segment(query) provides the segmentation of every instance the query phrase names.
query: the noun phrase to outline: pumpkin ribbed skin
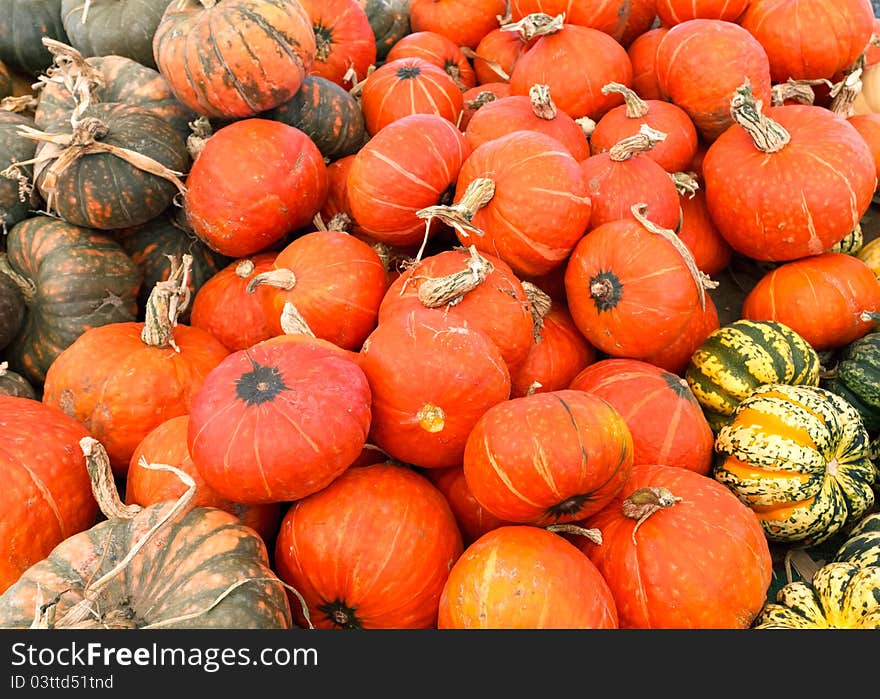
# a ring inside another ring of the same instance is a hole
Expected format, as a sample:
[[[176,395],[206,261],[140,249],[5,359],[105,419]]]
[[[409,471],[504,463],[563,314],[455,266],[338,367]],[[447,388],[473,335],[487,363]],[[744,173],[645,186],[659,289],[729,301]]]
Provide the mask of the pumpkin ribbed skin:
[[[513,21],[517,21],[532,13],[544,13],[554,16],[564,13],[566,23],[584,26],[599,30],[620,41],[630,14],[630,0],[511,0],[510,7]]]
[[[478,85],[496,82],[508,82],[514,66],[519,57],[528,49],[529,45],[517,32],[506,31],[497,27],[484,36],[480,41],[475,50],[476,56],[473,60],[473,67]]]
[[[691,252],[698,269],[711,277],[720,273],[729,265],[732,259],[733,251],[730,245],[719,232],[708,210],[704,186],[692,194],[680,194],[681,221],[677,231],[679,237],[686,245]]]
[[[35,127],[34,121],[31,117],[0,109],[0,161],[5,169],[10,163],[26,162],[34,157],[36,143],[20,136],[18,129],[22,126]],[[32,215],[32,211],[39,208],[42,199],[35,188],[22,201],[19,182],[6,177],[0,177],[0,223],[5,231],[19,222]],[[33,182],[33,165],[20,165],[18,169],[28,182]]]
[[[38,399],[36,392],[32,384],[20,374],[8,369],[7,362],[0,362],[0,396],[5,396],[18,397],[30,399]]]
[[[391,47],[402,37],[410,33],[409,10],[410,0],[356,0],[359,6],[365,11],[372,30],[376,45],[377,61],[384,61]]]
[[[119,102],[142,108],[154,113],[166,121],[185,139],[191,134],[188,124],[197,117],[194,112],[177,100],[164,77],[156,70],[127,57],[116,55],[100,55],[86,58],[85,62],[95,73],[100,82],[91,93],[91,103],[102,102]],[[44,131],[55,132],[69,124],[72,110],[76,107],[75,98],[63,84],[50,81],[45,83],[40,90],[34,118],[37,127]]]
[[[27,312],[19,333],[5,351],[11,367],[33,382],[42,383],[48,370],[59,354],[88,329],[112,323],[135,320],[137,312],[136,297],[140,281],[140,271],[118,242],[95,230],[73,226],[61,220],[38,214],[22,221],[11,229],[7,237],[7,261],[12,270],[23,277],[33,294],[25,293]]]
[[[411,0],[409,7],[410,24],[413,32],[432,31],[444,35],[457,45],[474,49],[487,33],[498,26],[498,17],[506,14],[507,4],[506,0]]]
[[[539,527],[509,524],[490,531],[468,546],[451,569],[440,600],[438,623],[439,629],[618,629],[618,615],[609,586],[588,558],[563,537]]]
[[[720,324],[717,307],[711,296],[707,294],[705,309],[696,309],[686,325],[675,340],[668,345],[647,356],[642,360],[677,375],[683,376],[692,355],[711,333],[719,328]]]
[[[769,540],[814,545],[855,523],[873,506],[875,498],[872,488],[878,475],[868,455],[869,437],[854,407],[835,394],[819,387],[769,384],[757,388],[739,404],[730,423],[720,429],[714,447],[721,458],[715,463],[714,476],[756,512]]]
[[[114,55],[129,58],[144,66],[156,68],[152,47],[153,37],[170,0],[88,0],[61,0],[61,17],[70,44],[86,57]]]
[[[501,526],[513,523],[503,521],[492,514],[477,501],[470,489],[464,474],[463,465],[449,467],[424,469],[423,473],[440,491],[446,499],[455,517],[462,535],[464,546],[468,546],[484,534]]]
[[[656,67],[656,54],[660,42],[670,29],[663,27],[656,27],[647,31],[634,39],[627,50],[633,68],[632,89],[643,99],[652,99],[661,100],[665,99],[658,82]]]
[[[871,433],[876,433],[880,428],[880,333],[873,332],[856,340],[843,348],[841,355],[837,361],[830,379],[823,381],[821,385],[844,398],[857,409],[867,430]]]
[[[418,57],[436,65],[449,74],[463,92],[475,86],[476,80],[474,69],[460,47],[444,35],[429,31],[414,32],[400,39],[390,50],[386,59],[390,61],[408,57]]]
[[[685,372],[685,378],[693,393],[702,406],[710,425],[717,431],[733,414],[738,404],[759,386],[766,384],[819,385],[820,362],[816,351],[799,335],[784,324],[774,321],[757,321],[738,319],[712,332],[694,352]]]
[[[97,504],[92,496],[87,470],[79,446],[79,440],[89,434],[82,425],[59,411],[30,398],[1,395],[0,400],[0,431],[3,435],[0,457],[4,483],[0,505],[4,514],[0,521],[0,593],[6,591],[28,567],[43,559],[57,544],[92,525],[98,513]]]
[[[834,561],[853,563],[861,567],[874,566],[880,565],[880,513],[874,513],[866,516],[850,531],[845,540],[834,556]]]
[[[122,158],[107,152],[88,153],[77,159],[59,174],[54,184],[52,206],[59,216],[72,224],[102,230],[110,230],[143,224],[167,209],[178,190],[171,181],[138,168]],[[95,119],[106,127],[106,132],[94,140],[105,144],[127,149],[152,159],[173,172],[182,173],[188,171],[191,160],[182,137],[165,118],[145,109],[119,102],[105,102],[88,106],[83,117]],[[36,185],[44,199],[48,199],[50,182],[46,179],[54,159],[35,168]],[[41,143],[36,150],[37,157],[60,156],[60,147],[50,143]],[[59,123],[57,133],[71,134],[72,128],[69,122],[65,126]]]
[[[774,603],[768,603],[755,620],[753,629],[798,629],[802,630],[829,629],[880,629],[880,603],[877,598],[877,591],[880,586],[880,566],[863,567],[844,562],[832,562],[819,569],[810,582],[798,581],[787,584],[779,592]]]
[[[309,72],[311,76],[324,78],[344,88],[348,88],[364,79],[369,68],[377,63],[377,51],[376,42],[366,11],[354,0],[298,0],[311,20],[316,43],[316,55]],[[345,77],[351,68],[355,73],[354,83]]]
[[[21,288],[17,285],[9,275],[2,272],[0,267],[0,350],[7,347],[19,331],[24,320],[26,308],[24,295]]]
[[[613,499],[629,477],[633,461],[633,440],[627,424],[615,408],[596,394],[566,389],[511,399],[489,408],[475,424],[468,437],[463,458],[463,467],[468,486],[479,503],[497,517],[512,522],[542,526],[575,521],[593,515]]]
[[[188,442],[190,453],[203,478],[218,494],[237,503],[258,504],[296,500],[322,489],[347,469],[361,453],[370,425],[370,391],[365,375],[347,352],[326,341],[302,334],[270,339],[229,355],[209,375],[191,403]]]
[[[213,118],[240,118],[253,116],[283,103],[297,91],[315,59],[316,43],[309,16],[297,0],[222,0],[205,7],[200,0],[172,0],[166,9],[153,37],[153,51],[157,66],[180,101],[198,113]]]
[[[688,20],[701,18],[706,19],[717,19],[736,22],[753,0],[655,0],[656,6],[656,14],[663,25],[669,27]]]
[[[365,123],[360,106],[351,94],[334,82],[316,75],[309,75],[304,79],[300,88],[292,98],[272,110],[262,113],[261,117],[285,123],[302,131],[312,140],[326,160],[331,161],[356,153],[363,145],[367,138]]]
[[[61,15],[61,0],[44,0],[38,3],[31,0],[4,0],[0,6],[0,58],[10,69],[35,77],[53,64],[52,53],[40,42],[43,36],[65,43],[69,43]]]
[[[103,617],[96,621],[89,616],[83,627],[102,628],[102,621],[112,628],[156,628],[291,629],[292,623],[286,592],[270,568],[265,542],[233,515],[218,509],[198,507],[189,510],[166,524],[103,589],[98,599]],[[164,516],[173,504],[166,502],[145,508],[131,520],[107,520],[62,542],[42,561],[28,569],[17,583],[0,596],[0,626],[7,628],[28,628],[33,621],[36,601],[57,598],[54,620],[60,620],[76,603],[84,599],[84,589],[117,566],[129,552]],[[247,583],[231,587],[247,579]]]
[[[629,428],[633,441],[633,464],[665,464],[682,467],[704,475],[709,475],[714,451],[714,435],[703,414],[701,407],[683,378],[640,360],[611,358],[601,360],[585,368],[572,381],[569,387],[573,390],[587,391],[607,401],[621,416]]]
[[[275,550],[275,563],[280,577],[297,589],[306,601],[312,622],[318,629],[406,629],[435,628],[440,595],[451,568],[462,552],[462,538],[454,517],[442,493],[423,476],[402,465],[381,463],[350,469],[320,492],[295,502],[283,519]]]
[[[461,118],[459,122],[459,128],[466,133],[470,120],[477,111],[490,102],[498,100],[504,97],[510,96],[510,85],[506,82],[493,82],[479,85],[463,92],[463,109]]]

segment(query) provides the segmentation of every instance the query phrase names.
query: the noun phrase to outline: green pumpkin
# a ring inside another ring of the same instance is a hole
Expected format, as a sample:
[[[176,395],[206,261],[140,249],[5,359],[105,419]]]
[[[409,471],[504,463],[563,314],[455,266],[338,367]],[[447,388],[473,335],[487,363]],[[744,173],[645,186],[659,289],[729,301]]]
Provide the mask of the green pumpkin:
[[[328,162],[356,153],[363,145],[367,138],[363,114],[359,104],[351,94],[336,83],[319,76],[307,76],[299,89],[290,100],[269,111],[262,113],[262,117],[282,122],[299,129],[308,135]]]
[[[33,386],[24,377],[8,368],[8,362],[0,362],[0,396],[10,396],[37,399],[37,395]]]
[[[40,215],[21,221],[8,232],[6,253],[0,260],[0,272],[10,273],[24,293],[27,308],[22,326],[5,351],[10,367],[35,384],[42,384],[49,366],[57,356],[88,328],[115,322],[134,321],[137,312],[136,297],[140,283],[140,270],[118,242],[98,231],[74,226],[56,218]]]
[[[854,525],[874,504],[877,473],[869,454],[869,438],[854,407],[837,395],[821,387],[778,384],[767,384],[757,388],[739,404],[731,420],[716,434],[715,449],[717,456],[712,475],[755,512],[768,540],[813,547]]]
[[[730,419],[739,403],[759,386],[767,384],[818,385],[820,364],[816,351],[797,333],[787,326],[776,321],[757,321],[740,319],[721,327],[710,333],[693,354],[685,371],[685,379],[702,407],[708,422],[716,433]]]
[[[385,59],[392,46],[404,36],[410,33],[409,12],[410,0],[357,0],[358,4],[364,9],[374,34],[377,50],[377,61],[381,62]]]
[[[40,206],[41,200],[39,193],[31,184],[33,177],[33,165],[11,165],[27,162],[34,157],[36,146],[34,141],[21,137],[18,130],[21,126],[35,127],[35,122],[31,117],[11,111],[0,109],[0,171],[5,171],[7,176],[0,176],[0,224],[6,230],[30,215]]]
[[[872,332],[852,342],[841,350],[835,367],[830,373],[829,378],[822,380],[821,385],[844,398],[857,409],[867,430],[871,433],[876,433],[880,428],[880,332]]]
[[[849,562],[861,566],[880,566],[880,512],[876,512],[863,518],[852,530],[835,555],[834,560],[840,562]]]
[[[23,322],[25,313],[25,299],[23,290],[16,282],[13,277],[3,273],[0,268],[0,350],[4,349],[13,339],[19,331]]]
[[[64,28],[61,16],[61,0],[0,0],[0,58],[10,69],[35,78],[53,64],[52,55],[41,41],[44,36],[64,43],[69,41]]]
[[[880,566],[863,567],[847,562],[833,562],[825,565],[817,571],[810,582],[798,581],[785,585],[776,596],[776,601],[765,605],[752,624],[752,629],[880,629]]]

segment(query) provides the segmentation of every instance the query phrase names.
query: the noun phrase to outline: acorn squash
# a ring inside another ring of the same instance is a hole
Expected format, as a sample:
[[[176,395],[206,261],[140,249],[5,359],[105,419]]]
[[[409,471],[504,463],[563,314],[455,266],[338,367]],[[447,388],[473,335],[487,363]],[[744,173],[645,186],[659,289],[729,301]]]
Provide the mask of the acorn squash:
[[[876,512],[865,517],[854,527],[837,552],[834,558],[835,562],[847,562],[862,566],[880,566],[880,512]]]
[[[835,367],[827,379],[823,379],[820,385],[843,397],[857,409],[869,433],[876,433],[880,428],[880,332],[872,332],[848,344],[841,350]]]

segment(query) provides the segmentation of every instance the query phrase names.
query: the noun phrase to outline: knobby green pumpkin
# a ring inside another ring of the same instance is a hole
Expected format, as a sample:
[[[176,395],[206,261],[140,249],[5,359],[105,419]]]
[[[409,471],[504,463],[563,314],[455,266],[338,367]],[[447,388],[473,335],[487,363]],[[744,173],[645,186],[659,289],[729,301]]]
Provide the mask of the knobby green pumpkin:
[[[31,185],[33,177],[33,168],[31,164],[14,166],[15,163],[25,163],[34,157],[36,143],[21,137],[18,131],[19,127],[26,126],[34,127],[35,123],[31,117],[0,108],[0,174],[0,225],[6,230],[28,216],[39,207],[41,201],[39,193]]]
[[[876,512],[863,518],[850,532],[848,536],[838,550],[834,557],[834,561],[853,563],[860,566],[880,566],[880,512]]]
[[[831,371],[829,377],[821,382],[821,385],[844,398],[854,406],[859,413],[867,430],[871,433],[876,433],[880,428],[880,332],[872,332],[854,341],[842,349],[835,367]]]
[[[63,42],[68,41],[61,16],[61,0],[0,0],[0,59],[11,69],[35,77],[52,64],[52,56],[41,40],[43,36]]]
[[[377,62],[383,61],[394,44],[404,36],[410,33],[409,10],[410,0],[357,0],[358,4],[364,9],[374,34],[377,50]]]
[[[757,321],[740,319],[712,331],[693,354],[685,371],[685,379],[702,407],[710,425],[716,433],[732,416],[738,404],[756,388],[766,384],[819,385],[820,362],[817,353],[799,334],[783,324],[775,321]]]
[[[9,344],[19,331],[23,322],[25,313],[25,298],[22,290],[8,274],[4,274],[0,270],[0,350],[4,349]]]
[[[719,457],[714,468],[714,477],[729,488],[756,513],[769,540],[812,546],[853,525],[873,506],[875,499],[873,487],[877,481],[877,472],[869,456],[869,437],[855,408],[839,396],[821,387],[768,384],[756,389],[739,404],[732,419],[716,436],[715,449]]]

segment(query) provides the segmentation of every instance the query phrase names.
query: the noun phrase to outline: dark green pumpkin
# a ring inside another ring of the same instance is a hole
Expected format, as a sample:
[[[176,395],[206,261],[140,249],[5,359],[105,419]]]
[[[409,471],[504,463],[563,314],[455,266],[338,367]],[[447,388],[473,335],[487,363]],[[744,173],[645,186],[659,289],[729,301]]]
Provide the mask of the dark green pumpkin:
[[[358,4],[364,9],[370,23],[376,41],[377,53],[377,61],[383,61],[394,44],[401,38],[410,33],[409,12],[410,0],[357,0]]]
[[[113,235],[121,244],[123,248],[140,268],[143,278],[138,296],[138,320],[143,320],[148,297],[157,282],[166,280],[171,270],[168,254],[180,259],[184,253],[193,256],[189,286],[192,299],[204,283],[222,268],[229,264],[232,260],[213,251],[192,232],[180,210],[173,206],[169,210],[152,220],[140,226],[116,231]],[[180,314],[179,321],[188,324],[191,303]]]
[[[694,352],[685,371],[685,379],[702,407],[710,426],[716,432],[729,421],[739,403],[757,387],[765,384],[818,385],[820,364],[818,354],[799,334],[783,324],[775,321],[756,321],[740,319],[714,330]]]
[[[26,398],[37,399],[37,395],[33,386],[21,375],[9,369],[7,362],[0,362],[0,395]]]
[[[7,237],[7,250],[1,269],[11,270],[25,294],[27,309],[22,327],[5,352],[11,368],[35,384],[42,384],[47,370],[56,357],[88,328],[115,322],[134,321],[137,313],[136,297],[140,283],[140,270],[118,242],[98,231],[75,226],[53,217],[40,215],[23,220],[11,229]]]
[[[846,399],[857,409],[867,430],[875,434],[880,428],[880,332],[872,332],[854,341],[842,349],[835,366],[830,372],[828,378],[822,380],[821,385]]]
[[[0,58],[11,70],[35,77],[52,65],[52,56],[41,40],[44,36],[64,43],[68,43],[61,16],[61,0],[0,0]]]
[[[282,122],[299,129],[309,136],[327,161],[332,161],[356,153],[365,143],[367,136],[363,115],[360,106],[352,95],[336,83],[319,76],[307,76],[298,91],[291,99],[279,106],[262,114],[266,118]]]
[[[18,177],[0,176],[0,225],[7,229],[28,216],[40,206],[41,199],[38,191],[31,186],[33,175],[33,165],[21,165],[16,168]],[[4,171],[15,163],[26,162],[34,157],[36,145],[33,141],[22,137],[17,130],[22,126],[34,127],[34,120],[26,115],[0,109],[0,171]],[[8,175],[16,174],[8,171]],[[22,183],[26,188],[22,189]]]
[[[166,121],[185,139],[191,134],[189,123],[196,118],[195,113],[178,101],[171,91],[166,80],[157,70],[143,65],[130,58],[115,55],[84,58],[85,63],[92,69],[95,88],[91,94],[91,103],[104,102],[116,102],[146,109]],[[52,80],[39,91],[34,120],[38,129],[54,132],[69,124],[71,112],[75,106],[74,98],[62,83]]]
[[[852,529],[834,557],[834,561],[849,562],[861,566],[880,566],[880,512],[875,512],[865,517]]]
[[[36,185],[52,211],[69,223],[101,230],[110,230],[139,225],[150,220],[164,211],[180,191],[173,181],[135,166],[117,155],[105,152],[88,153],[76,159],[57,176],[54,193],[49,191],[48,174],[64,148],[51,143],[41,143],[36,150],[37,159],[47,158],[35,165]],[[172,171],[185,174],[190,164],[190,157],[183,139],[166,120],[147,110],[121,103],[106,102],[93,105],[84,110],[81,127],[97,124],[100,128],[94,140],[101,143],[129,150],[153,160]],[[71,134],[72,126],[60,126],[55,133]]]
[[[3,273],[0,267],[0,350],[4,349],[9,344],[19,331],[23,322],[25,313],[25,301],[23,292],[19,286],[9,275]]]
[[[86,56],[98,56],[115,55],[127,57],[151,68],[156,68],[152,47],[152,40],[159,22],[170,0],[87,0],[61,0],[61,17],[70,44]],[[83,15],[87,4],[88,11],[83,22]]]

